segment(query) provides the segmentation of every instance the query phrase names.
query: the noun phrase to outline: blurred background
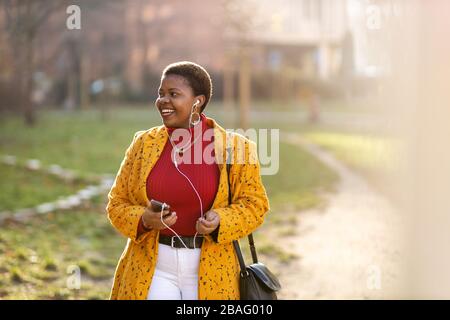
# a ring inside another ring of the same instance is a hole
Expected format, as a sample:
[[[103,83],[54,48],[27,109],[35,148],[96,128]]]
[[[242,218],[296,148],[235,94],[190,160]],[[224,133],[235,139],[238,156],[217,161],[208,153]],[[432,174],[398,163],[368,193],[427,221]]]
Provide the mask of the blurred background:
[[[443,0],[420,1],[380,0],[220,0],[212,1],[108,0],[71,1],[57,0],[0,0],[0,299],[108,299],[116,264],[127,241],[110,226],[105,213],[106,196],[134,132],[162,124],[154,106],[162,71],[167,64],[181,60],[191,60],[204,66],[213,78],[213,98],[204,113],[226,128],[280,129],[280,139],[274,142],[279,154],[261,166],[277,165],[277,173],[262,176],[272,205],[263,226],[255,233],[260,259],[279,276],[283,287],[278,296],[283,299],[349,299],[450,298],[449,216],[450,156],[448,145],[450,47],[449,4]]]

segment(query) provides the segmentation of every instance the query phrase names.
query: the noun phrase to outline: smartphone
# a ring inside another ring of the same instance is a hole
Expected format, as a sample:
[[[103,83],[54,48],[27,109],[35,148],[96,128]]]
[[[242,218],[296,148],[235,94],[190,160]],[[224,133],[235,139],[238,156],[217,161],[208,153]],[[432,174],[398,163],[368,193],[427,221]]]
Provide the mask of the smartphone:
[[[153,211],[157,212],[161,212],[163,204],[164,203],[153,199],[150,200],[151,206]],[[163,214],[163,218],[165,218],[171,215],[170,208],[170,207],[167,203],[165,207],[165,208],[169,210],[169,213],[168,213],[164,215]]]

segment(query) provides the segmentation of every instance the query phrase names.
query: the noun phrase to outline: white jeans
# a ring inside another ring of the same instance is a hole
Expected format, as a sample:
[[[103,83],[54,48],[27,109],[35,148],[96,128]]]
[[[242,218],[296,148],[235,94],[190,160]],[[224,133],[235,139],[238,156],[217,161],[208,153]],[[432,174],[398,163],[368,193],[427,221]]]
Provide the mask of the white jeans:
[[[170,246],[159,243],[157,263],[154,275],[147,296],[147,300],[198,300],[198,274],[201,249],[173,248]]]

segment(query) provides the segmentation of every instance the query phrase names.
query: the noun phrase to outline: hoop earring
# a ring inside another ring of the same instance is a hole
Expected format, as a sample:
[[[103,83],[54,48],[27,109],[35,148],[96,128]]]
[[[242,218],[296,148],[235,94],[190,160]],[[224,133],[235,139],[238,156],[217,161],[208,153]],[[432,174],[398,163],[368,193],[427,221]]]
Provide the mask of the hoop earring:
[[[191,118],[190,122],[192,126],[196,126],[201,120],[200,114],[197,112],[195,113],[191,113]],[[192,121],[192,116],[195,116],[193,115],[197,115],[198,119],[194,121]]]

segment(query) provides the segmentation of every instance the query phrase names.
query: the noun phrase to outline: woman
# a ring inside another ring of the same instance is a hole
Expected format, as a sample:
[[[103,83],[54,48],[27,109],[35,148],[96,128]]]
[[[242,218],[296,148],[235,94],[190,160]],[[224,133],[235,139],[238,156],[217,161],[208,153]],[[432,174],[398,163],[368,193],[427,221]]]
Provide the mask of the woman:
[[[108,198],[107,213],[112,225],[122,234],[129,239],[116,270],[110,299],[239,299],[239,268],[232,242],[251,233],[262,223],[269,206],[267,195],[261,180],[255,143],[238,134],[229,134],[213,119],[206,117],[203,112],[211,98],[212,92],[211,78],[204,68],[192,62],[179,62],[167,66],[163,72],[156,105],[164,124],[145,131],[137,132],[125,155]],[[228,205],[228,181],[225,161],[231,160],[230,181],[232,192],[232,203]],[[152,209],[152,198],[171,206],[161,211]],[[231,146],[232,152],[227,159],[227,146]]]

